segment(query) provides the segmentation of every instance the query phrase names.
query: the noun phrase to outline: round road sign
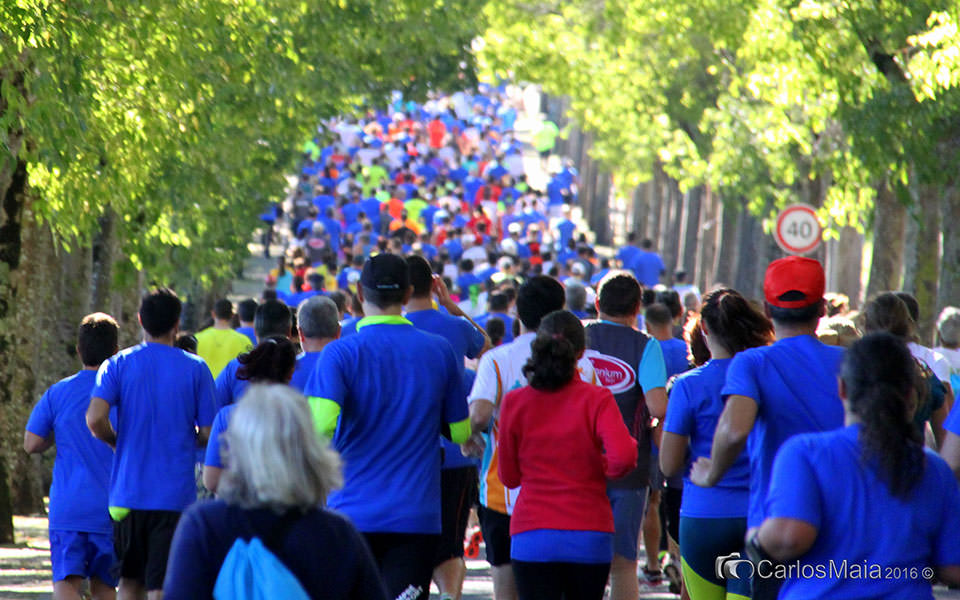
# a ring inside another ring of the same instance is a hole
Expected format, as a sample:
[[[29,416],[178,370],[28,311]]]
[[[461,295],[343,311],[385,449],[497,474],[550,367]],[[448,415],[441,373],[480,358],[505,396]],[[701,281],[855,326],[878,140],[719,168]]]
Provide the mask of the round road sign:
[[[784,209],[778,216],[774,235],[777,243],[787,253],[798,255],[810,253],[818,247],[821,242],[822,234],[822,229],[814,208],[805,204],[794,204]]]

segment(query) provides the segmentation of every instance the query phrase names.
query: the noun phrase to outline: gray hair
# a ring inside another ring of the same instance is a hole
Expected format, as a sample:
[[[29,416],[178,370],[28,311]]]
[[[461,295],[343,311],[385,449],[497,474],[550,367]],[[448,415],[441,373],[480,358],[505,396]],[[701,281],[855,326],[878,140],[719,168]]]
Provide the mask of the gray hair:
[[[943,309],[937,321],[937,328],[941,342],[945,346],[949,348],[957,348],[960,344],[960,308],[951,306]]]
[[[573,311],[581,311],[585,310],[587,295],[585,287],[579,283],[573,282],[568,282],[565,287],[565,294],[567,309]]]
[[[333,300],[324,296],[313,296],[300,303],[297,313],[297,325],[305,338],[333,338],[337,336],[339,324],[339,310]]]
[[[293,507],[308,509],[324,503],[329,492],[343,485],[339,456],[317,434],[306,398],[287,385],[251,385],[232,414],[224,439],[224,470],[217,493],[229,503],[246,508],[270,507],[280,512]]]

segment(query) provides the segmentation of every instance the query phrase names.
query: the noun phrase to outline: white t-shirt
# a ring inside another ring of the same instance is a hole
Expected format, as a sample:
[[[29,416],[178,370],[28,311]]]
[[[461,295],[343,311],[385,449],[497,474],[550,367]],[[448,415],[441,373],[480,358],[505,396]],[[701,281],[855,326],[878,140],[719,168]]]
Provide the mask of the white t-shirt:
[[[913,356],[927,364],[927,365],[941,381],[950,384],[951,364],[947,358],[940,353],[930,348],[925,347],[913,342],[909,342],[908,346]]]

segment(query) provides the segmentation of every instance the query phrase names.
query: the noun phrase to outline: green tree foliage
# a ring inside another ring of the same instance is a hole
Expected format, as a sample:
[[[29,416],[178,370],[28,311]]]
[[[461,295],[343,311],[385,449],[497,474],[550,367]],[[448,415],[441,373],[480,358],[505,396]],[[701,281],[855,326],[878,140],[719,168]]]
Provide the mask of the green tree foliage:
[[[750,208],[761,217],[790,201],[805,200],[819,205],[828,224],[863,226],[873,207],[873,185],[879,181],[942,181],[945,173],[956,172],[956,151],[944,146],[957,140],[957,84],[960,79],[960,36],[956,36],[960,2],[934,5],[925,1],[871,2],[828,0],[715,0],[572,2],[492,0],[486,8],[490,25],[484,57],[487,68],[543,84],[547,92],[572,96],[572,116],[596,136],[596,156],[629,181],[648,178],[655,160],[685,188],[708,182],[721,196],[748,198]]]
[[[26,161],[33,200],[30,215],[49,223],[61,238],[85,244],[106,206],[119,214],[119,235],[129,266],[159,280],[210,280],[232,272],[263,207],[284,191],[283,172],[292,165],[301,143],[321,117],[347,112],[361,103],[381,100],[392,88],[422,95],[430,85],[456,84],[458,74],[471,71],[469,44],[480,26],[477,0],[453,3],[442,0],[340,0],[259,2],[223,0],[65,3],[42,0],[13,0],[0,3],[0,107],[0,166]],[[22,143],[10,145],[12,131],[22,137]]]

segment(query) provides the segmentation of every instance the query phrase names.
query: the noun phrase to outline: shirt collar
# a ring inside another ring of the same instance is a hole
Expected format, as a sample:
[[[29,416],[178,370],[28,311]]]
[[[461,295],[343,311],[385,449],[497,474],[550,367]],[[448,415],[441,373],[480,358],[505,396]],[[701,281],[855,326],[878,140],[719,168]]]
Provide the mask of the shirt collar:
[[[362,328],[368,325],[414,325],[409,320],[399,315],[379,315],[375,316],[364,317],[357,322],[356,328],[358,331]]]

